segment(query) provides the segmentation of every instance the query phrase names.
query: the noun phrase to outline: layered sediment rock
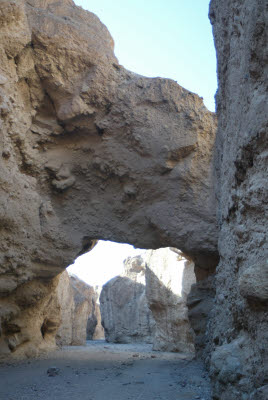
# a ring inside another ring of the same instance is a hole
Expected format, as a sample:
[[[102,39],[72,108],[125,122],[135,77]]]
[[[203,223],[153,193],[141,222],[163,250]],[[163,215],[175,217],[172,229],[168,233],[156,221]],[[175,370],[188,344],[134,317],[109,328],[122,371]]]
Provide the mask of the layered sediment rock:
[[[196,282],[193,263],[182,258],[178,250],[169,248],[163,248],[153,251],[153,250],[146,252],[145,258],[146,266],[146,296],[156,324],[156,329],[153,342],[153,349],[163,351],[194,352],[194,334],[189,322],[188,315],[188,309],[186,304],[187,296],[190,291],[192,285]]]
[[[124,263],[124,272],[119,276],[112,279],[103,286],[100,298],[100,304],[102,319],[102,323],[105,333],[105,338],[108,342],[123,343],[152,343],[155,329],[155,323],[148,305],[145,290],[145,262],[141,255],[131,258],[127,258]]]
[[[267,242],[268,189],[267,170],[268,115],[267,86],[268,75],[267,64],[267,2],[262,0],[244,1],[229,1],[212,0],[210,7],[210,15],[217,51],[219,88],[216,96],[219,125],[216,144],[217,150],[215,165],[217,176],[218,217],[220,229],[219,243],[220,259],[216,275],[216,300],[210,325],[211,352],[212,351],[210,372],[212,379],[215,399],[228,400],[263,400],[268,398],[268,353],[268,338],[267,289],[268,285]]]
[[[28,339],[20,339],[15,346],[11,345],[13,334],[9,327],[27,311],[27,301],[21,304],[16,291],[23,292],[25,297],[37,301],[46,301],[47,289],[56,275],[63,271],[80,254],[89,250],[98,238],[131,243],[139,247],[155,248],[171,245],[179,248],[190,255],[202,269],[213,270],[217,262],[217,234],[214,197],[212,189],[212,152],[216,128],[216,116],[204,107],[202,99],[181,87],[172,80],[156,78],[150,79],[131,73],[118,64],[113,52],[113,41],[108,31],[95,15],[75,6],[71,0],[1,0],[0,5],[0,98],[1,128],[0,145],[1,149],[0,166],[1,175],[0,218],[1,239],[0,248],[1,271],[0,282],[2,334],[0,341],[5,351],[16,351],[24,340],[24,353],[35,339],[34,328],[32,339],[23,326],[16,326],[16,334]],[[39,332],[43,323],[40,318],[38,328]],[[27,325],[38,323],[36,319]]]

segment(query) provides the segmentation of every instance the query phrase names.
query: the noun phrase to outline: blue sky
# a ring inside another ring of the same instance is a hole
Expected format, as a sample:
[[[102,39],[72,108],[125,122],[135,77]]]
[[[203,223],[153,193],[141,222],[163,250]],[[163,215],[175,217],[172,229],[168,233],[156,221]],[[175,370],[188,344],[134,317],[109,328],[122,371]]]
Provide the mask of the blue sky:
[[[115,53],[122,65],[131,71],[150,77],[159,76],[176,80],[179,84],[203,97],[206,105],[210,110],[215,111],[214,96],[217,87],[216,74],[216,58],[211,27],[208,17],[209,0],[137,0],[75,0],[76,4],[96,14],[108,28],[115,42]]]
[[[115,42],[115,53],[120,63],[126,68],[134,72],[150,77],[157,76],[174,79],[182,86],[204,98],[205,105],[213,112],[215,108],[214,99],[217,85],[216,78],[216,59],[212,35],[212,30],[207,16],[209,4],[208,0],[87,0],[74,0],[76,4],[96,14],[108,28]],[[141,250],[135,250],[132,246],[100,241],[97,246],[90,252],[78,258],[75,264],[69,267],[69,271],[77,275],[91,285],[101,285],[122,271],[123,261],[127,256],[139,254]]]

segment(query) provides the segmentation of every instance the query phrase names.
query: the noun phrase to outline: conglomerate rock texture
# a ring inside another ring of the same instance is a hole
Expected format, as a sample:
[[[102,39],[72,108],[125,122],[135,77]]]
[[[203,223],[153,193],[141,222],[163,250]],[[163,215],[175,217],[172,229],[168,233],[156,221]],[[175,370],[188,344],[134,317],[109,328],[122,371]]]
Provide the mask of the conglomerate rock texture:
[[[186,301],[192,285],[196,282],[193,263],[182,258],[178,250],[170,248],[163,248],[156,250],[148,250],[144,258],[146,265],[146,296],[156,324],[156,328],[153,343],[153,349],[161,351],[194,352],[194,334],[189,322]]]
[[[100,307],[102,319],[102,323],[105,333],[105,338],[108,342],[121,343],[152,343],[154,338],[155,330],[155,322],[147,302],[145,286],[145,271],[146,267],[143,256],[128,257],[124,262],[124,270],[122,274],[110,280],[103,286],[100,297]]]
[[[197,268],[210,272],[214,270],[218,259],[215,201],[212,189],[212,161],[217,117],[206,109],[201,98],[181,87],[171,79],[145,78],[125,70],[118,62],[113,53],[113,41],[108,31],[95,15],[75,6],[71,0],[0,0],[0,112],[1,116],[0,157],[0,227],[1,231],[0,254],[0,300],[1,330],[0,345],[3,352],[25,354],[33,339],[36,351],[43,343],[42,335],[31,334],[24,322],[26,311],[40,332],[49,310],[50,287],[54,278],[78,256],[92,247],[97,239],[108,239],[120,242],[127,242],[143,248],[156,248],[169,245],[179,248],[195,260]],[[33,316],[35,307],[41,318]]]
[[[219,127],[217,135],[215,164],[217,177],[216,190],[218,201],[218,219],[220,228],[219,243],[220,261],[216,273],[216,298],[210,325],[211,349],[212,353],[210,371],[213,384],[214,399],[229,400],[263,400],[268,398],[268,265],[267,258],[268,252],[267,237],[268,195],[267,167],[268,163],[267,145],[268,141],[268,113],[267,90],[268,75],[267,38],[268,5],[266,0],[225,0],[212,0],[210,7],[210,18],[213,28],[218,61],[218,76],[219,88],[216,96]]]

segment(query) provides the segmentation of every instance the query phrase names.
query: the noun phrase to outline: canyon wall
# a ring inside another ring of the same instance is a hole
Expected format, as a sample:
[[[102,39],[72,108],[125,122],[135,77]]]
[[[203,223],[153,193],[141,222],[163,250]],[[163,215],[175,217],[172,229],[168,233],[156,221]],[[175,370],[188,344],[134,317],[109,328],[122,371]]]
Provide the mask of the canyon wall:
[[[87,339],[92,340],[98,321],[98,311],[96,311],[96,301],[98,296],[93,287],[87,284],[74,275],[69,275],[65,270],[60,276],[56,291],[56,294],[60,310],[59,327],[56,336],[56,341],[57,345],[85,345]]]
[[[124,270],[121,275],[112,279],[104,285],[100,297],[102,321],[105,332],[105,337],[108,342],[130,343],[137,342],[153,343],[153,349],[160,351],[187,352],[194,352],[194,333],[190,326],[186,301],[192,285],[196,282],[193,263],[182,258],[180,251],[169,248],[163,248],[156,250],[149,250],[138,256],[127,258],[124,263]],[[198,318],[199,324],[202,319]]]
[[[267,312],[268,298],[268,265],[267,261],[268,249],[267,245],[268,187],[267,173],[268,157],[267,149],[268,137],[267,133],[268,127],[267,121],[268,109],[267,95],[268,65],[267,53],[268,11],[267,1],[260,0],[228,1],[212,0],[209,14],[213,29],[217,54],[219,86],[216,97],[219,124],[216,143],[215,169],[216,173],[216,192],[218,200],[219,243],[220,261],[216,273],[216,298],[209,330],[211,345],[210,373],[212,378],[214,399],[229,400],[263,400],[268,398],[268,316]]]
[[[108,342],[121,343],[153,343],[155,328],[155,322],[148,306],[145,290],[145,263],[142,256],[128,257],[124,262],[124,270],[122,274],[110,280],[103,286],[100,298],[100,306],[102,319],[102,323],[105,333],[105,338]]]
[[[104,329],[101,322],[100,300],[100,296],[102,288],[102,286],[96,286],[94,287],[95,293],[95,309],[94,313],[96,320],[96,326],[95,326],[93,334],[91,334],[92,330],[89,326],[88,326],[87,331],[87,339],[90,340],[101,340],[105,339]],[[91,325],[91,319],[88,320],[88,325]]]
[[[146,266],[146,296],[154,319],[156,323],[156,328],[153,340],[153,349],[161,351],[194,352],[194,334],[189,322],[188,315],[188,309],[186,304],[187,296],[191,290],[191,286],[195,283],[194,264],[182,258],[179,250],[168,248],[163,248],[156,250],[148,250],[144,258]]]
[[[215,153],[216,116],[205,108],[200,98],[168,79],[145,78],[125,70],[118,62],[113,53],[113,41],[108,31],[95,15],[75,6],[71,0],[0,0],[0,207],[0,355],[31,357],[48,348],[55,346],[55,337],[59,324],[60,308],[55,294],[60,274],[79,255],[89,250],[97,239],[108,239],[153,249],[166,246],[179,248],[194,261],[198,283],[189,297],[190,318],[212,378],[214,399],[229,400],[263,400],[267,398],[267,237],[267,91],[267,2],[262,0],[212,0],[209,13],[217,50],[219,87],[216,97],[219,122]],[[213,186],[217,196],[216,205]]]
[[[0,254],[0,304],[1,330],[0,345],[2,352],[11,355],[28,353],[27,347],[38,349],[42,344],[41,328],[49,320],[52,326],[54,320],[47,316],[52,280],[79,256],[94,246],[96,239],[107,239],[134,244],[138,247],[149,248],[173,246],[181,249],[195,261],[197,267],[209,272],[214,270],[218,260],[217,243],[216,205],[212,188],[212,151],[214,144],[217,123],[215,114],[206,109],[201,98],[168,79],[146,78],[125,70],[118,62],[113,53],[113,41],[108,31],[95,15],[75,6],[71,0],[0,0],[0,112],[1,116],[0,137],[0,227],[1,231]],[[35,318],[33,310],[39,308],[39,318]],[[32,323],[37,329],[27,330]],[[28,320],[25,326],[25,312]]]

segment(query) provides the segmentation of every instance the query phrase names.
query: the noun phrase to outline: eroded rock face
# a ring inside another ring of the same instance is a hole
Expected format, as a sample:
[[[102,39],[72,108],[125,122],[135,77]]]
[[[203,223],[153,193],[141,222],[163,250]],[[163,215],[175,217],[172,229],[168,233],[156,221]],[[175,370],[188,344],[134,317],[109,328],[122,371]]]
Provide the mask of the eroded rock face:
[[[49,281],[32,280],[18,287],[12,294],[1,299],[1,309],[0,307],[1,323],[0,352],[0,359],[11,355],[16,358],[28,357],[31,358],[55,348],[56,346],[55,337],[60,324],[60,306],[56,292],[59,276]]]
[[[24,312],[16,296],[16,290],[31,290],[32,282],[44,288],[79,255],[91,248],[97,238],[131,243],[139,247],[156,248],[172,244],[188,254],[204,269],[213,269],[217,262],[217,234],[214,196],[212,190],[212,152],[216,127],[216,116],[205,108],[201,98],[179,86],[172,80],[156,78],[150,79],[131,73],[118,64],[113,52],[113,41],[108,31],[95,15],[75,6],[71,0],[2,0],[0,4],[0,30],[1,34],[0,53],[0,111],[1,115],[0,158],[1,183],[0,210],[1,229],[0,260],[1,269],[0,284],[2,325],[10,324]],[[5,344],[13,335],[4,327],[0,341]],[[40,290],[38,296],[45,296],[45,291]]]
[[[153,342],[153,349],[163,351],[194,352],[194,333],[190,326],[188,316],[188,309],[186,304],[187,296],[191,289],[192,284],[196,282],[193,263],[182,258],[180,254],[176,249],[167,248],[163,248],[153,251],[148,251],[145,256],[146,268],[146,296],[156,324],[156,329]]]
[[[205,359],[208,355],[210,351],[208,329],[207,331],[207,326],[211,317],[214,304],[215,292],[215,276],[209,276],[209,277],[192,285],[191,290],[187,297],[188,316],[190,323],[191,327],[194,331],[195,335],[195,341],[194,339],[196,354],[197,356]]]
[[[95,300],[96,294],[93,287],[90,286],[76,277],[77,276],[70,276],[70,279],[74,294],[74,302],[75,306],[74,310],[73,329],[72,345],[84,345],[86,342],[87,336],[89,336],[89,331],[88,326],[91,325],[92,327],[92,331],[91,335],[93,336],[97,322],[95,314]],[[92,320],[91,324],[88,323]]]
[[[96,297],[95,298],[95,309],[94,314],[97,322],[92,336],[91,333],[92,330],[87,330],[88,334],[87,339],[98,340],[102,340],[105,338],[104,329],[101,322],[100,300],[100,295],[102,288],[102,286],[95,286],[94,290],[95,290]]]
[[[267,200],[268,196],[267,165],[267,116],[268,112],[267,101],[267,20],[267,2],[258,0],[248,1],[229,1],[211,0],[210,14],[218,57],[218,74],[219,88],[217,94],[217,111],[219,119],[219,129],[217,135],[217,153],[215,163],[217,175],[218,217],[220,227],[219,248],[221,259],[217,268],[216,281],[216,300],[210,327],[212,357],[211,367],[214,389],[214,398],[224,400],[267,399],[268,393],[267,351],[268,347],[267,282],[267,219],[268,211]]]
[[[58,345],[85,345],[87,339],[92,339],[94,334],[97,323],[97,318],[95,314],[96,297],[97,297],[96,293],[93,287],[88,285],[84,282],[74,275],[69,276],[66,270],[60,276],[59,283],[57,289],[58,302],[60,306],[60,324],[57,332],[56,341]]]
[[[74,298],[74,294],[69,275],[67,271],[60,274],[59,282],[57,288],[56,294],[58,298],[60,305],[60,324],[57,333],[56,338],[56,342],[59,346],[68,345],[72,345],[73,333],[73,324],[75,307]]]
[[[108,342],[121,343],[152,343],[155,329],[155,323],[148,305],[145,290],[145,263],[142,256],[128,257],[124,263],[124,270],[123,274],[112,279],[103,286],[100,297],[100,307],[102,319],[102,323],[105,333],[105,338]]]

